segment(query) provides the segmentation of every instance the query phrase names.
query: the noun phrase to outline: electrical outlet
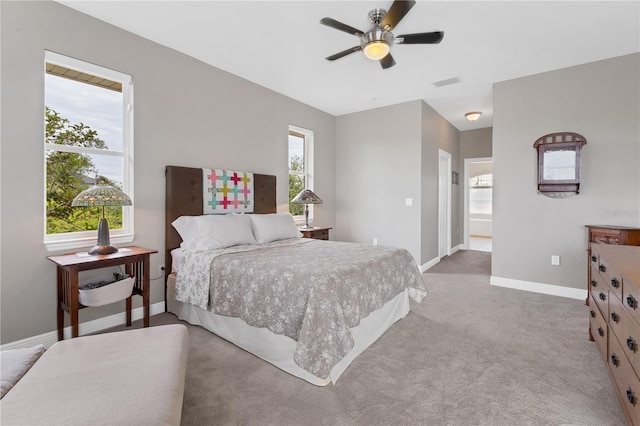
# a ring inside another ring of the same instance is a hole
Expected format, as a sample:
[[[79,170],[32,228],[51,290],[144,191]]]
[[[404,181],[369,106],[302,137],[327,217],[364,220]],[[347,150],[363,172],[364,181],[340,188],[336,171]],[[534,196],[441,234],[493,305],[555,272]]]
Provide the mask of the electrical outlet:
[[[162,264],[158,266],[158,272],[160,276],[164,276],[165,270],[165,266]]]
[[[552,255],[551,258],[551,264],[555,266],[561,265],[560,264],[560,256],[558,255]]]

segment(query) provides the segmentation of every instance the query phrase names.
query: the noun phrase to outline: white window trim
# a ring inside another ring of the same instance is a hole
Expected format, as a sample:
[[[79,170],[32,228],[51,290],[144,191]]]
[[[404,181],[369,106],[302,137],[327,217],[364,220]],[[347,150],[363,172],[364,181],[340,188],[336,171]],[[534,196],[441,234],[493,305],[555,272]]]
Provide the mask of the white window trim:
[[[43,66],[47,63],[59,65],[118,82],[122,84],[123,108],[123,190],[133,201],[133,206],[123,208],[122,216],[123,222],[122,229],[110,230],[110,244],[123,244],[132,242],[135,238],[134,227],[134,160],[133,155],[134,151],[133,112],[133,80],[132,76],[110,69],[45,50],[45,54]],[[58,234],[46,234],[46,200],[43,199],[43,208],[44,216],[43,227],[44,243],[47,250],[51,252],[56,251],[70,250],[94,246],[97,240],[97,231],[88,231]],[[56,146],[56,150],[74,152],[77,148]],[[96,149],[98,155],[113,155],[115,154]],[[44,177],[43,188],[46,188],[46,162],[44,162]],[[47,150],[48,144],[44,144],[43,153]],[[82,152],[91,151],[86,149]]]
[[[314,148],[314,134],[311,130],[293,125],[289,125],[289,132],[295,132],[304,135],[305,140],[304,149],[304,160],[305,180],[306,184],[305,188],[314,191],[314,160],[313,156]],[[305,217],[303,213],[302,215],[293,216],[296,225],[305,225]],[[314,204],[309,204],[309,224],[313,224],[314,212]]]

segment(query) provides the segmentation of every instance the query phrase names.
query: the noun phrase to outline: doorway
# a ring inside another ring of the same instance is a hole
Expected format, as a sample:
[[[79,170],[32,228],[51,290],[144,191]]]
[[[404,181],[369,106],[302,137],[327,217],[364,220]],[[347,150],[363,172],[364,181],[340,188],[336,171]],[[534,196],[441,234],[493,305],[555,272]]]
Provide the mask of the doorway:
[[[464,249],[492,252],[492,209],[493,187],[493,161],[491,157],[465,159],[464,178]]]
[[[438,254],[440,258],[451,254],[451,228],[450,224],[451,212],[451,154],[440,149],[439,152],[439,170],[438,227],[438,237],[439,245]]]

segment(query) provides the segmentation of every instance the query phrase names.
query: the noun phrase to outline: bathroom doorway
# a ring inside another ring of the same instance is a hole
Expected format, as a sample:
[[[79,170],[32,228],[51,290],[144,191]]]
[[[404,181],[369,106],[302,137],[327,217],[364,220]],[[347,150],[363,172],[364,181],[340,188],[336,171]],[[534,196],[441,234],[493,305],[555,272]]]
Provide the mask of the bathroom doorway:
[[[464,245],[466,249],[492,252],[492,210],[493,188],[493,162],[491,157],[477,158],[465,159],[464,200]]]

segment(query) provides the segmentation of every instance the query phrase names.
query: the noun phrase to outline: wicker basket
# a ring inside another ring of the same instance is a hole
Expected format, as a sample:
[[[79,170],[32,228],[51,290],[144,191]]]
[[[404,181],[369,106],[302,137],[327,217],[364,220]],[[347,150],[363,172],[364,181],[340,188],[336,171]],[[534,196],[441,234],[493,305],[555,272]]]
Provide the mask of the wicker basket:
[[[123,300],[131,296],[135,279],[134,277],[129,277],[121,280],[115,281],[97,288],[87,289],[79,289],[79,301],[82,305],[94,307],[108,304]],[[113,276],[104,276],[90,279],[88,282],[96,282],[113,280]],[[88,283],[80,284],[80,287],[87,284]]]

